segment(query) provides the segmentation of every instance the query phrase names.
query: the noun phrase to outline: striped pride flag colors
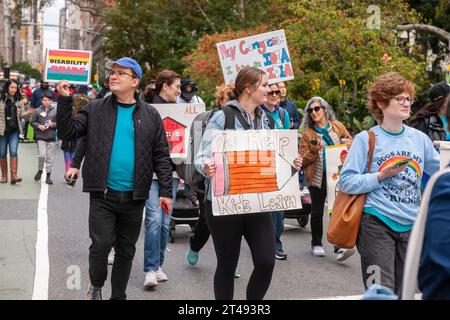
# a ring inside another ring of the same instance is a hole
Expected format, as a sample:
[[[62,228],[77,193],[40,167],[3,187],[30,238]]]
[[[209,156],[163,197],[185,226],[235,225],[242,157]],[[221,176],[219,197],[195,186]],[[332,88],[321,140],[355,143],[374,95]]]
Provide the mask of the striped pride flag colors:
[[[44,75],[44,79],[49,82],[56,82],[60,80],[66,80],[70,83],[77,84],[90,84],[90,76],[92,65],[92,51],[66,50],[61,49],[57,50],[51,49],[47,49],[46,56],[46,63]]]

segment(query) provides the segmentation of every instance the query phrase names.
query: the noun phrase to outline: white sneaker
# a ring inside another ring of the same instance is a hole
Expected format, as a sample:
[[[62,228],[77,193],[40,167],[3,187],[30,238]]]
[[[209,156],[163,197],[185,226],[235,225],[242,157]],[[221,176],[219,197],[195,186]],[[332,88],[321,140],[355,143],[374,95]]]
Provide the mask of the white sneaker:
[[[111,248],[111,250],[108,256],[108,265],[113,265],[115,256],[115,253],[114,248]]]
[[[157,281],[159,282],[163,282],[168,280],[168,277],[167,276],[163,271],[161,267],[160,266],[156,272]]]
[[[145,277],[144,286],[146,288],[151,288],[156,286],[157,284],[157,276],[156,271],[151,271],[147,272]]]
[[[355,248],[349,249],[342,249],[342,248],[338,250],[336,260],[340,262],[347,260],[350,257],[355,253]]]
[[[312,254],[315,256],[319,256],[321,257],[325,256],[325,252],[322,246],[314,246],[310,249],[312,250]]]

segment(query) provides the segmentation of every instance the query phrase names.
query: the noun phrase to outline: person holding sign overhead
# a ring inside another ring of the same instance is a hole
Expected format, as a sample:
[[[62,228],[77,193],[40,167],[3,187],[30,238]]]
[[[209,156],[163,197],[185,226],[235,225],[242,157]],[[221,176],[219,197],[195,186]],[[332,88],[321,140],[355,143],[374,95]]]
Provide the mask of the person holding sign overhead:
[[[242,237],[247,241],[253,258],[254,268],[247,285],[246,298],[253,300],[263,299],[270,285],[275,261],[275,241],[273,224],[271,215],[262,213],[238,214],[233,214],[225,216],[214,216],[212,210],[211,179],[216,173],[216,166],[211,161],[211,140],[213,131],[227,129],[225,111],[221,108],[209,120],[202,138],[201,146],[195,159],[195,165],[197,170],[206,177],[205,185],[207,197],[206,206],[206,220],[213,240],[217,261],[217,265],[214,280],[214,288],[215,298],[219,300],[232,300],[234,293],[234,276],[236,267],[238,263]],[[245,67],[237,75],[233,92],[234,98],[227,102],[223,108],[230,110],[235,114],[233,130],[255,129],[270,129],[268,117],[259,106],[267,101],[267,95],[269,91],[268,79],[264,71],[251,67]],[[301,168],[302,160],[298,155],[294,163],[296,169]]]
[[[312,208],[310,225],[312,234],[311,249],[313,255],[321,257],[325,256],[325,252],[322,245],[323,227],[323,214],[325,201],[327,194],[325,146],[338,145],[343,140],[350,142],[352,138],[342,123],[337,120],[331,107],[322,97],[313,97],[307,103],[304,116],[301,125],[303,132],[300,151],[304,160],[304,165],[306,178],[311,197],[311,204]],[[354,254],[355,250],[351,249],[347,250],[335,247],[335,252],[337,255],[337,261],[343,261]]]
[[[86,136],[86,148],[83,169],[83,191],[90,192],[89,233],[92,243],[89,249],[89,271],[90,285],[85,297],[89,300],[100,300],[103,285],[107,277],[107,257],[114,243],[115,255],[111,279],[111,299],[126,299],[126,289],[135,253],[135,245],[141,229],[143,209],[150,190],[153,172],[158,176],[159,186],[159,205],[171,210],[172,204],[172,175],[169,148],[161,117],[155,108],[140,100],[136,92],[142,77],[141,66],[133,59],[124,57],[114,61],[108,61],[105,66],[110,69],[109,86],[112,94],[105,98],[94,100],[72,117],[72,98],[68,89],[68,81],[59,81],[58,86],[59,97],[57,110],[58,132],[59,138],[69,140]]]

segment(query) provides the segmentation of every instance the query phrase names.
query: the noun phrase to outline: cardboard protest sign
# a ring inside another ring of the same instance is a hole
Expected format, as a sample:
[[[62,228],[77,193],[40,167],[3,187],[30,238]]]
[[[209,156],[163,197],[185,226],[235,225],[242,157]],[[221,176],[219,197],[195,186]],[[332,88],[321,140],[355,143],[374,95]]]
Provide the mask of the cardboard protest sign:
[[[212,136],[212,158],[216,168],[216,174],[211,178],[212,192],[212,206],[214,215],[228,215],[291,210],[301,208],[301,195],[299,187],[298,171],[292,166],[298,153],[298,134],[296,130],[250,130],[244,131],[226,130],[214,132]]]
[[[171,158],[181,158],[186,159],[190,138],[190,128],[193,121],[198,114],[205,111],[205,104],[151,104],[157,109],[161,116],[169,145]]]
[[[220,43],[216,43],[224,77],[226,83],[234,83],[236,76],[241,69],[247,66],[251,66],[265,71],[270,84],[294,79],[293,71],[287,43],[284,30],[270,32]]]
[[[92,65],[92,51],[68,50],[58,49],[60,50],[47,49],[46,54],[46,62],[44,72],[44,80],[48,82],[56,82],[60,80],[66,80],[70,83],[75,84],[84,84],[86,85],[90,83],[90,77]]]
[[[327,193],[328,213],[332,213],[332,210],[336,196],[339,190],[338,184],[341,171],[345,160],[348,153],[347,148],[347,144],[342,144],[338,145],[328,146],[325,148],[326,160],[326,167],[327,189]]]

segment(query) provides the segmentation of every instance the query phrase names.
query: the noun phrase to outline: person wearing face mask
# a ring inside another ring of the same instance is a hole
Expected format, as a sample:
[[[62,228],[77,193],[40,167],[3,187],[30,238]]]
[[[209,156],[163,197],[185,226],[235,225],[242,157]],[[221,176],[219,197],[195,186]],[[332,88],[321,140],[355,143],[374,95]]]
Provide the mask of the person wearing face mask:
[[[144,288],[148,288],[155,287],[160,282],[168,281],[168,276],[164,273],[162,268],[169,235],[172,210],[164,211],[159,204],[158,191],[160,187],[159,177],[154,174],[151,183],[151,191],[145,205],[145,228],[144,251],[144,269],[145,275]],[[164,70],[158,74],[156,78],[154,95],[152,104],[161,104],[176,103],[177,98],[180,94],[181,76],[170,70]],[[173,179],[172,188],[172,194],[173,204],[176,200],[176,193],[179,183],[179,177],[176,171],[176,166],[172,163],[172,175]]]
[[[217,265],[214,278],[214,288],[215,298],[219,300],[232,300],[234,293],[234,280],[235,270],[238,263],[242,237],[244,237],[249,246],[253,259],[254,267],[247,286],[246,298],[250,300],[259,300],[263,299],[270,285],[275,261],[275,244],[274,229],[271,215],[266,213],[241,214],[222,216],[214,216],[212,210],[211,179],[216,173],[216,167],[211,161],[211,143],[212,133],[216,130],[224,130],[227,126],[225,113],[224,109],[216,111],[209,120],[202,138],[201,145],[195,158],[195,168],[206,178],[205,189],[207,199],[205,208],[206,220],[213,240],[217,261]],[[270,129],[270,121],[264,111],[259,106],[266,102],[269,89],[268,80],[264,71],[251,67],[244,67],[237,75],[233,92],[235,98],[227,102],[223,108],[235,110],[231,112],[239,112],[241,117],[235,117],[234,130],[240,130],[247,128],[257,130]],[[295,168],[299,169],[302,164],[302,159],[299,155],[294,162]]]
[[[198,90],[196,83],[192,80],[187,79],[183,78],[181,81],[181,88],[180,86],[181,91],[180,95],[177,98],[177,103],[200,103],[204,104],[204,102],[201,97],[197,96],[196,94]]]
[[[50,95],[54,101],[55,97],[54,93],[50,88],[48,82],[41,82],[40,87],[33,92],[30,99],[30,107],[34,109],[39,107],[41,105],[42,97],[44,93]]]

